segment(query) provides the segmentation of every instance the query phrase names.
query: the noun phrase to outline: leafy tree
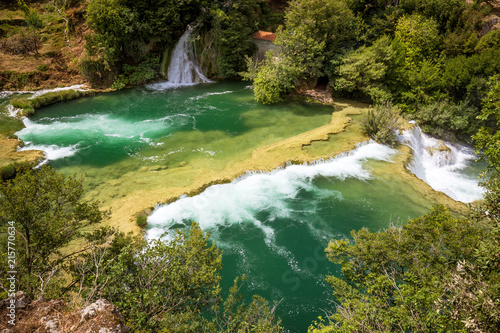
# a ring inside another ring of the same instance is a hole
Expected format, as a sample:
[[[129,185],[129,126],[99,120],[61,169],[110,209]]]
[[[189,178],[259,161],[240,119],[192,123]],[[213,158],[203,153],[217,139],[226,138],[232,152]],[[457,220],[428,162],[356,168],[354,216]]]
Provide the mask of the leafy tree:
[[[475,136],[477,152],[482,153],[483,158],[488,164],[488,171],[482,176],[486,178],[481,184],[486,190],[483,201],[478,204],[473,205],[474,218],[487,226],[489,232],[480,242],[474,252],[471,260],[459,262],[451,280],[445,284],[448,296],[441,306],[454,309],[451,313],[454,320],[462,322],[469,331],[480,332],[491,332],[500,330],[500,274],[500,166],[499,142],[500,100],[500,79],[497,75],[492,77],[489,84],[490,88],[486,97],[483,102],[483,107],[479,118],[487,122],[489,127],[484,126]]]
[[[449,302],[445,308],[438,303],[447,299],[447,289],[444,284],[450,281],[456,265],[462,260],[470,260],[474,255],[474,248],[484,235],[483,231],[467,221],[453,218],[443,206],[437,206],[427,214],[417,219],[409,220],[407,224],[401,227],[392,227],[382,232],[372,233],[365,228],[359,231],[351,231],[352,243],[347,239],[331,241],[326,251],[328,259],[341,265],[342,277],[328,276],[327,280],[332,286],[338,304],[334,313],[325,321],[321,321],[310,328],[310,332],[371,332],[375,331],[388,332],[398,331],[427,332],[436,331],[441,332],[465,330],[464,323],[454,320],[452,314],[454,310]]]
[[[281,51],[283,56],[287,56],[304,71],[301,75],[305,77],[317,76],[322,74],[325,70],[321,66],[325,59],[331,58],[343,48],[348,48],[354,40],[355,25],[357,21],[355,16],[344,1],[328,0],[292,0],[286,13],[285,20],[285,30],[278,34],[277,44],[281,45]]]
[[[481,52],[487,49],[496,48],[500,45],[500,30],[493,30],[481,37],[475,48],[475,50]]]
[[[434,60],[437,56],[440,39],[437,24],[433,19],[428,19],[418,14],[414,14],[410,16],[403,16],[397,23],[395,34],[395,38],[397,49],[401,53],[405,60],[406,66],[411,69],[418,69],[424,60]]]
[[[88,201],[82,200],[83,188],[83,179],[75,176],[67,177],[45,166],[38,170],[30,170],[18,175],[13,181],[0,181],[0,220],[4,228],[9,220],[15,222],[17,254],[17,274],[20,290],[24,290],[31,296],[38,295],[43,298],[46,288],[53,286],[51,280],[56,276],[63,264],[75,252],[62,251],[68,244],[82,235],[82,228],[98,223],[107,217],[108,213],[99,210],[97,201]],[[7,270],[6,265],[2,265],[2,270]],[[7,242],[2,241],[2,246],[6,246]]]
[[[468,5],[467,5],[465,0],[407,0],[403,1],[400,1],[400,4],[407,13],[419,13],[425,17],[434,19],[438,24],[439,30],[442,32],[455,30],[463,24],[463,16],[466,11]]]
[[[244,304],[242,295],[239,292],[247,276],[243,276],[239,284],[239,278],[236,278],[233,286],[230,290],[229,294],[225,301],[215,305],[213,309],[215,313],[214,318],[204,326],[204,332],[230,333],[234,332],[243,333],[278,333],[283,332],[283,327],[280,326],[280,320],[276,318],[274,314],[277,304],[270,308],[268,302],[262,297],[255,295],[252,300],[248,305]]]
[[[81,300],[87,304],[103,296],[117,305],[131,328],[136,331],[191,332],[283,332],[274,314],[275,307],[271,308],[263,298],[257,296],[246,306],[239,292],[245,277],[240,284],[237,279],[226,300],[222,300],[219,287],[221,263],[221,251],[217,248],[215,243],[209,244],[209,236],[194,222],[190,228],[176,231],[170,238],[146,241],[140,236],[126,235],[111,228],[101,228],[86,236],[88,250],[73,261],[70,270],[74,279],[71,286]]]
[[[218,272],[221,268],[221,252],[214,244],[208,245],[209,235],[203,232],[196,223],[189,228],[177,231],[170,240],[161,239],[148,241],[103,229],[87,238],[93,250],[80,256],[73,264],[71,269],[75,280],[73,284],[77,289],[78,293],[87,303],[101,297],[108,299],[120,309],[132,329],[158,330],[164,328],[178,332],[191,331],[190,327],[199,327],[199,312],[208,309],[216,302],[220,291],[219,284],[220,277]]]
[[[471,134],[476,132],[478,127],[476,119],[477,109],[466,102],[456,104],[446,100],[436,101],[436,102],[421,106],[412,114],[413,119],[417,122],[424,132],[433,134],[441,137],[452,136],[454,134],[461,139],[466,140],[470,140]]]
[[[489,77],[493,76],[500,71],[500,60],[498,56],[499,48],[489,48],[478,54],[476,54],[469,57],[462,55],[449,59],[445,62],[441,79],[441,84],[445,92],[455,101],[466,100],[470,101],[474,105],[478,107],[477,115],[482,101],[488,89],[487,81]]]
[[[259,102],[265,104],[273,104],[283,101],[284,95],[292,91],[296,87],[299,76],[299,70],[293,62],[291,62],[289,58],[280,58],[274,59],[274,52],[268,51],[265,63],[258,68],[253,81],[255,98]]]
[[[398,106],[402,109],[404,113],[410,114],[417,113],[419,109],[424,106],[445,99],[446,95],[442,91],[441,81],[442,71],[442,66],[440,62],[436,63],[430,60],[424,60],[418,67],[412,68],[404,66],[395,68],[391,73],[394,82],[388,82],[388,85],[394,97],[394,100],[398,102]]]
[[[483,102],[483,107],[481,113],[478,117],[481,120],[486,122],[489,126],[483,126],[474,137],[476,150],[488,164],[488,168],[487,173],[483,176],[487,179],[483,184],[487,190],[483,205],[479,207],[479,211],[494,221],[500,221],[500,129],[500,75],[496,75],[491,78],[489,83],[490,88]]]
[[[240,72],[246,69],[245,56],[251,56],[257,48],[253,42],[252,33],[257,30],[258,18],[258,14],[262,6],[264,5],[262,0],[234,0],[229,2],[224,2],[211,11],[212,18],[211,22],[212,28],[211,33],[215,35],[215,46],[217,54],[216,64],[219,69],[219,75],[223,77],[235,77]]]
[[[373,100],[386,100],[391,98],[388,88],[383,84],[387,80],[386,76],[395,57],[395,52],[392,48],[390,39],[387,36],[383,36],[372,45],[368,47],[363,46],[355,50],[348,53],[342,60],[342,64],[338,67],[337,72],[338,78],[334,81],[333,86],[334,90],[339,93],[353,93],[358,92],[370,97]]]
[[[276,43],[280,51],[279,59],[273,60],[270,54],[264,65],[260,67],[254,81],[254,89],[256,100],[265,104],[270,104],[282,101],[284,95],[295,89],[300,82],[305,82],[323,75],[327,72],[326,60],[338,53],[354,39],[354,29],[355,19],[354,15],[344,2],[333,0],[293,0],[289,4],[285,17],[286,28],[278,31]]]

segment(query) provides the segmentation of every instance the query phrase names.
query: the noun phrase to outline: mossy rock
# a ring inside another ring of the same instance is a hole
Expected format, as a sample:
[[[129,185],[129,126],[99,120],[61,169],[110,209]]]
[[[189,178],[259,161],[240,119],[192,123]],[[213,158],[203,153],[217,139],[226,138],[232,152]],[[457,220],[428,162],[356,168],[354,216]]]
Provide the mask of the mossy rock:
[[[136,223],[138,226],[142,228],[146,228],[148,224],[147,221],[147,216],[146,214],[142,214],[140,215],[139,215],[136,221]]]

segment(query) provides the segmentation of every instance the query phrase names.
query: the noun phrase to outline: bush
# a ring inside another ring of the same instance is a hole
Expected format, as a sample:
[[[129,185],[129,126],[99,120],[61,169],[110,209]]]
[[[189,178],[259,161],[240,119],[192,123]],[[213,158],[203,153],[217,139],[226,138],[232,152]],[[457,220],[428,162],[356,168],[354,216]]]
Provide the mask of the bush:
[[[283,97],[294,89],[297,85],[299,75],[299,71],[295,65],[288,58],[274,59],[274,53],[268,50],[266,62],[256,70],[253,66],[249,66],[249,73],[243,74],[246,79],[251,79],[253,76],[254,92],[256,101],[265,104],[273,104],[283,101]]]
[[[385,144],[393,144],[396,137],[395,131],[396,131],[399,125],[399,115],[400,111],[398,107],[393,105],[389,101],[375,106],[375,110],[369,110],[367,114],[362,118],[361,123],[364,132],[377,142]]]
[[[147,215],[143,214],[142,214],[137,218],[136,223],[139,227],[143,228],[147,227]]]
[[[158,60],[154,57],[150,57],[140,63],[136,66],[131,66],[126,63],[123,67],[123,74],[121,74],[116,78],[111,86],[112,89],[122,89],[129,85],[134,86],[140,85],[145,83],[156,77],[158,75],[158,71],[156,69],[158,66]]]
[[[464,136],[463,140],[468,140],[471,134],[475,133],[478,129],[479,121],[475,119],[479,112],[477,108],[464,102],[457,104],[445,101],[439,101],[418,108],[412,115],[413,119],[417,122],[424,132],[433,134],[442,137],[446,135],[451,131],[458,136]]]

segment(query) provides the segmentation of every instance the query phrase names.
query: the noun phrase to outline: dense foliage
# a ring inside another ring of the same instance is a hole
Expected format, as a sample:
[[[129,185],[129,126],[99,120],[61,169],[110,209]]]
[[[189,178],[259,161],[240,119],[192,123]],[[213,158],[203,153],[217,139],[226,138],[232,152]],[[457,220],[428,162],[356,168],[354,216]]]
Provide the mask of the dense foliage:
[[[213,1],[199,0],[183,1],[165,0],[152,2],[146,1],[106,0],[90,0],[87,10],[87,24],[96,32],[88,36],[86,47],[89,55],[81,63],[82,72],[95,85],[109,85],[110,81],[115,81],[115,88],[121,88],[127,85],[141,84],[158,75],[160,58],[165,49],[172,50],[177,40],[189,25],[195,27],[202,38],[199,53],[204,58],[204,65],[208,67],[210,75],[222,77],[235,77],[246,68],[245,56],[252,55],[256,48],[252,39],[252,33],[261,28],[275,25],[276,19],[270,12],[267,3],[262,0],[247,0]],[[142,67],[136,73],[152,73],[140,78],[132,78],[135,67]]]
[[[51,296],[58,295],[56,279],[60,278],[65,260],[73,254],[61,251],[70,243],[81,236],[81,228],[98,223],[104,219],[108,213],[99,210],[98,202],[81,200],[83,192],[82,180],[75,177],[66,177],[47,167],[43,167],[39,170],[33,170],[29,169],[12,180],[0,181],[0,220],[3,231],[7,231],[8,226],[14,227],[8,230],[15,230],[15,244],[18,252],[16,256],[16,266],[18,286],[20,290],[25,290],[31,297],[38,295],[43,297],[46,291]],[[2,262],[7,262],[7,232],[2,232]],[[2,265],[2,279],[7,277],[8,265]],[[12,220],[16,225],[8,224]]]
[[[477,1],[468,4],[465,0],[398,1],[345,0],[292,0],[285,14],[285,27],[277,32],[277,44],[280,50],[280,59],[267,60],[254,75],[255,96],[258,101],[268,104],[282,101],[288,92],[314,86],[317,79],[328,79],[332,94],[336,97],[356,98],[376,103],[390,100],[401,109],[404,116],[416,120],[425,131],[444,136],[451,134],[467,141],[483,124],[483,120],[477,118],[488,87],[487,82],[491,76],[500,72],[499,57],[494,55],[500,53],[499,34],[497,30],[490,30],[491,23],[483,18],[491,9],[493,2]],[[268,73],[279,72],[281,77],[278,81]],[[293,70],[281,71],[284,63]]]
[[[480,117],[486,123],[474,137],[477,149],[488,164],[483,185],[487,191],[483,201],[472,206],[471,218],[467,220],[453,218],[448,211],[441,206],[436,207],[427,215],[408,221],[403,227],[392,227],[382,232],[372,233],[366,229],[351,232],[352,241],[347,239],[332,240],[326,251],[329,260],[341,265],[342,276],[330,276],[326,278],[334,289],[337,306],[328,318],[321,318],[310,327],[310,332],[390,332],[397,331],[408,332],[497,332],[500,328],[500,151],[499,131],[500,117],[500,85],[497,75],[489,82]]]

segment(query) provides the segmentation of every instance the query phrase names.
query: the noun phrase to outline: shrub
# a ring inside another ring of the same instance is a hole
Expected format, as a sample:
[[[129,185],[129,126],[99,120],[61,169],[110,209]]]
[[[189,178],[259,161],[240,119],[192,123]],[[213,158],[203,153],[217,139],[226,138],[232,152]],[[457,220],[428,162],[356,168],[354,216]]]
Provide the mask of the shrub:
[[[147,215],[143,214],[142,214],[140,215],[139,215],[136,221],[136,223],[139,227],[144,228],[147,226]]]
[[[399,125],[399,115],[400,111],[398,107],[393,105],[391,101],[387,101],[375,106],[375,110],[369,110],[367,114],[362,118],[361,123],[364,132],[377,142],[385,144],[393,144],[396,137],[395,132]]]
[[[129,85],[135,86],[143,84],[156,77],[158,73],[155,67],[158,67],[158,63],[157,59],[153,57],[150,57],[140,63],[136,66],[131,66],[127,64],[124,64],[123,69],[123,74],[120,74],[114,81],[111,88],[119,90],[124,88]]]

